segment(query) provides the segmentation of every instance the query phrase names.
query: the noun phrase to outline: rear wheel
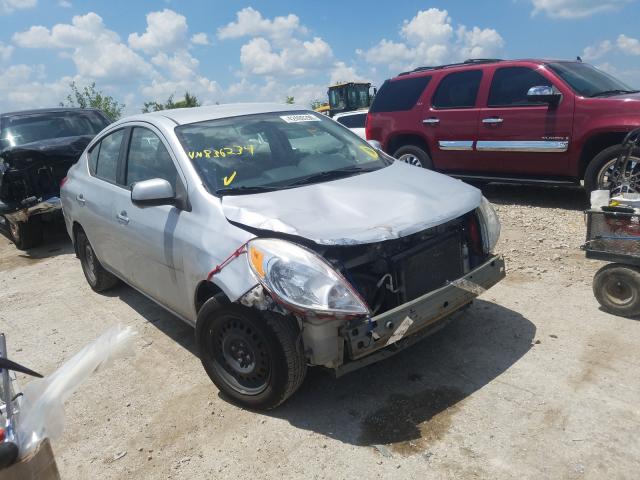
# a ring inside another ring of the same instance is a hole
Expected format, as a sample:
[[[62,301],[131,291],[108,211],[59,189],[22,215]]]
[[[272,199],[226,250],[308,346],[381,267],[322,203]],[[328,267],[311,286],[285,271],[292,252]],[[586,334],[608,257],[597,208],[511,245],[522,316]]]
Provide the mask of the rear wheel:
[[[42,243],[43,239],[43,228],[41,219],[38,215],[33,217],[29,218],[27,222],[18,222],[8,221],[12,240],[17,248],[21,250],[25,250],[36,247]]]
[[[412,145],[406,145],[399,148],[394,152],[393,156],[397,159],[403,162],[416,166],[429,169],[433,169],[433,165],[430,157],[428,153],[420,147]]]
[[[625,172],[616,171],[615,164],[620,154],[627,150],[621,145],[615,145],[607,148],[594,157],[587,167],[584,179],[585,188],[589,194],[593,190],[601,189],[610,190],[614,193],[630,192],[640,193],[640,147],[634,150],[630,158]]]
[[[92,246],[83,230],[79,230],[76,236],[76,247],[81,264],[83,272],[87,281],[92,289],[97,292],[102,292],[114,287],[118,282],[118,278],[103,268],[96,256]]]
[[[196,339],[202,363],[208,375],[220,390],[241,405],[249,408],[264,410],[277,407],[295,392],[301,384],[306,374],[306,364],[298,327],[295,319],[268,312],[257,312],[239,305],[220,305],[214,297],[205,303],[199,312],[196,330]]]
[[[595,274],[593,282],[593,289],[595,297],[603,308],[610,313],[621,316],[628,317],[634,317],[640,315],[640,269],[637,267],[619,264],[608,264],[603,267]]]

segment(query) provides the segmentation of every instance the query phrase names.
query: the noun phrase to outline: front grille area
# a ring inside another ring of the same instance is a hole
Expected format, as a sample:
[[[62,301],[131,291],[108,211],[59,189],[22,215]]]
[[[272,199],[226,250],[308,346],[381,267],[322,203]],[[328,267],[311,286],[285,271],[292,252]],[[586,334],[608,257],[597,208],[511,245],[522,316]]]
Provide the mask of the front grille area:
[[[421,245],[394,258],[393,262],[396,268],[397,284],[401,286],[400,293],[400,302],[404,303],[445,285],[450,281],[460,278],[464,272],[461,231],[454,231],[436,238],[425,245]]]

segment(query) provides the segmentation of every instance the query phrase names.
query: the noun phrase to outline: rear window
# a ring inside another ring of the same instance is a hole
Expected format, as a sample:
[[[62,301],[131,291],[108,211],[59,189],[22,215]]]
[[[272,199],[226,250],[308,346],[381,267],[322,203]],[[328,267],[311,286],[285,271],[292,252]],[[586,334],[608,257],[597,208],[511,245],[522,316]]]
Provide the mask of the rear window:
[[[448,75],[441,81],[433,98],[433,107],[441,109],[452,108],[467,108],[475,106],[477,94],[482,76],[482,71],[478,70],[465,71],[452,73]]]
[[[366,113],[349,115],[337,118],[337,121],[348,128],[364,128],[366,120]]]
[[[413,108],[431,79],[431,76],[422,76],[390,81],[392,80],[386,80],[379,90],[370,109],[371,113],[380,112],[406,111]]]

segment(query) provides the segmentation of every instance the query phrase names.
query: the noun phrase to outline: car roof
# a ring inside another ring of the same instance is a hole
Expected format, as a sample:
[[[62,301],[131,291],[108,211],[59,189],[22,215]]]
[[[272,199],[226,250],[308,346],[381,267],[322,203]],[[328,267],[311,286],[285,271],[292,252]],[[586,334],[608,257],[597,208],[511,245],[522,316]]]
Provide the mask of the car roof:
[[[499,64],[510,65],[524,63],[546,64],[549,63],[582,63],[577,60],[542,59],[525,58],[527,59],[513,59],[509,60],[497,59],[469,59],[462,62],[442,65],[418,67],[410,71],[406,71],[399,74],[393,78],[410,75],[419,74],[429,74],[435,71],[443,70],[458,69],[462,70],[470,68],[480,68],[484,65],[490,65]]]
[[[101,110],[93,108],[66,107],[58,107],[56,108],[49,108],[33,109],[16,111],[1,113],[0,116],[5,117],[19,115],[25,115],[47,113],[74,112],[83,111],[97,111],[103,113]]]
[[[333,118],[340,118],[353,115],[360,114],[366,114],[368,111],[368,109],[361,109],[357,110],[346,112],[339,113],[335,114]]]
[[[218,105],[164,110],[131,116],[120,119],[117,123],[133,121],[148,121],[153,118],[160,119],[169,119],[178,125],[186,124],[218,119],[247,115],[265,113],[306,110],[311,111],[309,109],[298,105],[273,103],[235,103]]]

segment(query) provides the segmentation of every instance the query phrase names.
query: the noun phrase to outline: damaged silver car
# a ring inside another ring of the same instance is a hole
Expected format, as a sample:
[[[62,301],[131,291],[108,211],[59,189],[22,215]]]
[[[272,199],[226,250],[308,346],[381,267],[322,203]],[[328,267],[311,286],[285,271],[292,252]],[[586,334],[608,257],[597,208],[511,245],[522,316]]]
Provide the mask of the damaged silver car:
[[[449,317],[505,276],[503,258],[492,254],[501,227],[494,211],[479,190],[452,178],[395,161],[336,122],[310,111],[293,109],[291,105],[246,104],[163,111],[121,119],[97,136],[69,172],[61,194],[66,223],[86,278],[93,289],[102,292],[122,280],[195,327],[197,344],[205,370],[221,391],[238,403],[256,409],[273,408],[285,401],[302,383],[308,366],[323,366],[340,375],[385,358],[441,327]]]

